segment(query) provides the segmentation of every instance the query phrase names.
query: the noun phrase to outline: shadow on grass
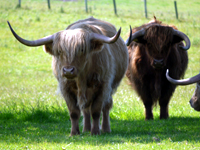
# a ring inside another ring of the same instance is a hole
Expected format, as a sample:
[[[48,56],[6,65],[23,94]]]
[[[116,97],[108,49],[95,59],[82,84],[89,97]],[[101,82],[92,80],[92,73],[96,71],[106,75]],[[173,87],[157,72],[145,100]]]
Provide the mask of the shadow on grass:
[[[43,111],[41,110],[30,113],[25,114],[25,113],[17,115],[10,113],[0,113],[0,140],[6,142],[13,143],[20,142],[18,141],[27,143],[27,139],[32,142],[43,142],[66,143],[76,143],[83,144],[85,143],[93,145],[95,144],[121,143],[129,142],[138,143],[145,143],[160,142],[163,140],[169,140],[173,142],[187,141],[194,142],[200,141],[200,137],[199,133],[200,129],[200,119],[191,117],[172,117],[167,120],[161,120],[157,119],[149,121],[139,120],[118,120],[114,118],[111,118],[111,125],[112,133],[103,133],[99,136],[91,136],[90,133],[81,133],[81,135],[70,137],[71,124],[69,118],[69,114],[64,111]],[[81,131],[83,127],[82,124],[82,117],[79,124]]]

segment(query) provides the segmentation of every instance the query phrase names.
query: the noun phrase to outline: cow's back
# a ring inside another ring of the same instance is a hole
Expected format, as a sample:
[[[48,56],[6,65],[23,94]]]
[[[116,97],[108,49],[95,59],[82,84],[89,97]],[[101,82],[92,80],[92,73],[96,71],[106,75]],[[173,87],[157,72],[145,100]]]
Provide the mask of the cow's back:
[[[114,36],[112,35],[116,34],[116,28],[110,23],[97,19],[96,19],[93,17],[89,17],[89,18],[82,20],[78,20],[80,21],[75,22],[67,27],[66,30],[69,29],[84,28],[84,25],[89,25],[96,26],[102,28],[102,29],[106,29],[106,32],[104,32],[104,35],[109,36]],[[105,30],[101,30],[103,31]]]

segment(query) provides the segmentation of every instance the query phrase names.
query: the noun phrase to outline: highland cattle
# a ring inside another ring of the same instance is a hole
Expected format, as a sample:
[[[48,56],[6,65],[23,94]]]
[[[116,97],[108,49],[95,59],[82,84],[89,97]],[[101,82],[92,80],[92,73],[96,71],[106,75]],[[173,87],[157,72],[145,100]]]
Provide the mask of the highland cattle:
[[[188,56],[187,51],[190,47],[190,41],[188,37],[182,32],[177,30],[177,29],[174,25],[170,25],[164,24],[155,18],[148,23],[132,29],[130,29],[130,35],[126,42],[127,47],[128,45],[129,57],[129,65],[126,74],[132,86],[140,97],[144,105],[145,109],[145,120],[153,119],[153,111],[152,113],[153,106],[159,103],[160,109],[160,119],[167,119],[169,116],[168,109],[168,105],[172,95],[175,90],[176,86],[167,80],[165,74],[168,68],[171,76],[177,79],[183,78],[188,62]],[[187,44],[184,46],[183,40]]]
[[[37,40],[31,41],[22,38],[16,34],[9,23],[8,23],[11,30],[16,39],[23,44],[29,46],[39,46],[44,45],[44,50],[48,53],[53,56],[53,60],[52,65],[54,74],[57,79],[61,92],[68,106],[71,123],[71,135],[75,135],[80,134],[79,125],[79,120],[82,110],[83,116],[83,123],[84,121],[83,131],[91,131],[91,134],[100,134],[100,117],[102,111],[102,132],[111,132],[110,125],[109,112],[112,106],[113,102],[112,96],[124,76],[128,66],[128,51],[124,42],[120,36],[121,28],[117,32],[114,26],[107,22],[90,17],[90,18],[78,21],[70,25],[64,30],[43,38]],[[92,123],[90,122],[92,117]]]

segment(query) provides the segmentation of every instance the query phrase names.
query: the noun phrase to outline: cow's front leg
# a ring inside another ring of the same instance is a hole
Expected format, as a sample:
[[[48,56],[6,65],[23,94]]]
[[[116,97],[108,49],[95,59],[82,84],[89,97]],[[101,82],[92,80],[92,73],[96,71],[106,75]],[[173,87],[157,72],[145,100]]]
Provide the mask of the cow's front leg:
[[[152,106],[154,104],[144,104],[145,106],[145,120],[148,120],[153,119]]]
[[[153,106],[153,101],[150,95],[144,95],[144,93],[141,97],[141,98],[143,101],[143,103],[145,107],[145,120],[148,120],[153,119],[153,114],[152,110]]]
[[[71,136],[80,134],[79,127],[79,122],[80,114],[80,110],[79,109],[75,109],[72,111],[70,111],[71,126]]]
[[[74,93],[68,88],[69,89],[62,88],[61,93],[62,91],[63,97],[64,97],[68,107],[71,123],[71,136],[74,135],[80,134],[79,127],[79,126],[80,110],[78,105],[77,104],[77,100],[76,93]],[[67,91],[69,92],[66,92]]]
[[[102,125],[102,131],[105,132],[109,132],[107,133],[111,132],[110,125],[110,121],[109,112],[112,107],[113,102],[112,98],[112,96],[108,102],[105,102],[105,104],[102,111],[103,112]]]
[[[164,105],[166,106],[160,106],[160,119],[165,119],[169,118],[168,107],[168,105]]]
[[[75,81],[69,81],[61,80],[63,81],[59,81],[63,83],[58,85],[60,85],[60,89],[63,96],[66,102],[69,112],[69,114],[71,122],[71,136],[74,135],[80,134],[79,127],[80,110],[77,104],[77,89]]]
[[[85,104],[87,103],[86,93],[87,87],[86,79],[83,77],[81,77],[78,81],[77,79],[78,94],[78,104],[81,110],[83,110],[85,108]]]
[[[67,107],[68,105],[69,112],[71,123],[71,136],[80,134],[79,127],[79,126],[80,110],[78,106],[77,105],[77,100],[73,99],[73,97],[69,96],[72,98],[70,99],[66,99]]]
[[[165,95],[166,96],[162,96],[159,100],[160,110],[160,119],[165,119],[169,118],[168,106],[170,99],[171,96]]]
[[[175,90],[176,86],[172,84],[167,81],[165,85],[165,86],[162,87],[161,96],[159,100],[160,110],[160,119],[165,119],[169,118],[169,114],[168,109],[169,102],[172,95]]]
[[[145,109],[145,120],[148,120],[153,119],[153,113],[152,111],[153,105],[152,92],[151,94],[152,89],[155,89],[149,85],[153,84],[149,82],[146,83],[149,83],[144,86],[140,86],[137,88],[139,88],[138,92],[139,91],[140,98],[142,99]],[[139,84],[142,84],[140,81]],[[148,80],[150,79],[146,79],[144,80]]]

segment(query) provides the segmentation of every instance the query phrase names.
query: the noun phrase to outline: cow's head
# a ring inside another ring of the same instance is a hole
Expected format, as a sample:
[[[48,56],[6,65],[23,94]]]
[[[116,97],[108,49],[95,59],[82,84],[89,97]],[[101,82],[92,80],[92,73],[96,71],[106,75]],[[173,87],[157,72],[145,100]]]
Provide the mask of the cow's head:
[[[196,83],[196,88],[192,97],[190,100],[190,104],[192,108],[193,108],[197,111],[200,111],[200,74],[197,75],[187,79],[179,80],[174,79],[169,76],[169,70],[167,69],[166,73],[166,77],[168,80],[170,82],[177,85],[187,85],[191,84]]]
[[[48,53],[54,56],[55,61],[58,68],[55,69],[60,72],[61,76],[65,77],[68,79],[74,79],[84,70],[89,58],[89,55],[92,53],[101,51],[103,48],[103,44],[106,43],[112,43],[116,42],[119,37],[121,32],[121,27],[119,30],[112,38],[102,35],[98,30],[99,34],[95,33],[90,30],[83,29],[81,28],[70,30],[66,30],[58,32],[54,34],[37,40],[31,41],[26,40],[17,35],[8,22],[10,28],[13,34],[18,41],[25,45],[30,46],[39,46],[44,45],[44,50]]]
[[[188,37],[183,33],[169,26],[167,26],[160,24],[155,18],[155,20],[150,22],[150,23],[145,25],[139,30],[135,32],[133,28],[134,33],[132,35],[132,30],[130,27],[130,35],[128,39],[126,41],[126,45],[129,46],[132,41],[133,41],[139,44],[142,44],[145,50],[147,55],[150,59],[150,63],[152,67],[158,70],[163,68],[166,65],[167,59],[170,53],[171,47],[175,46],[175,45],[183,40],[186,42],[186,46],[180,45],[179,46],[180,48],[184,50],[188,50],[190,47],[190,41]]]
[[[194,92],[192,97],[189,102],[190,102],[191,107],[195,109],[196,111],[200,111],[200,82],[197,82],[195,91]]]

